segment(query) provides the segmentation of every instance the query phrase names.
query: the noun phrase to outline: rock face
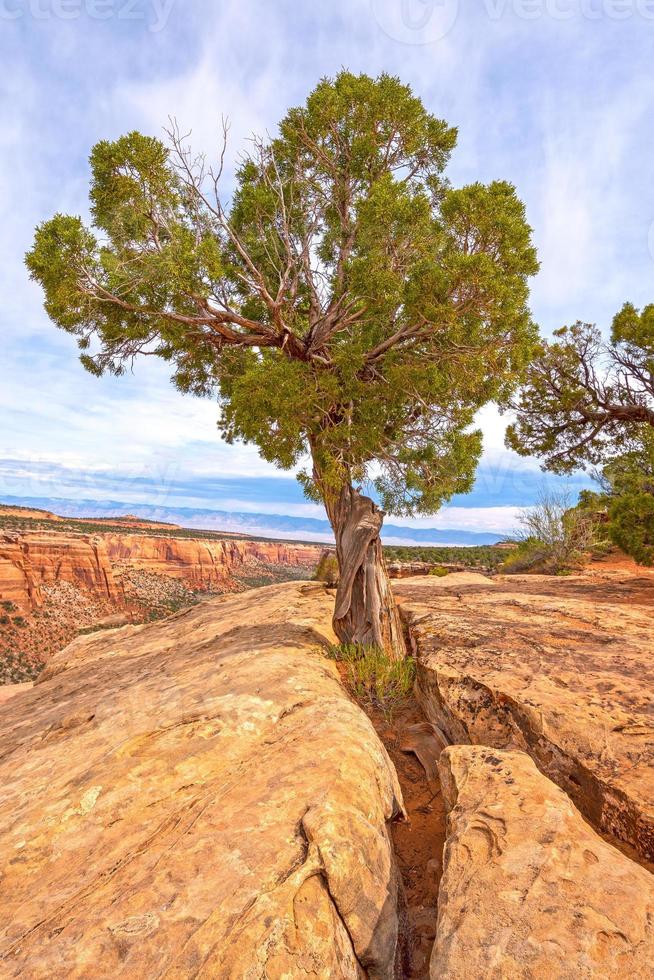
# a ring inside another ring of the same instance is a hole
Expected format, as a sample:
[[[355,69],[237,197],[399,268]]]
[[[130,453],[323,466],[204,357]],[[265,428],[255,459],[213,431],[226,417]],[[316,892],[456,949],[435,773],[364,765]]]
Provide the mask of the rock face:
[[[12,601],[23,610],[38,608],[42,603],[41,585],[67,581],[119,605],[123,598],[122,588],[114,574],[114,564],[127,562],[133,567],[184,580],[194,589],[229,586],[232,573],[252,562],[307,568],[307,577],[317,563],[321,549],[315,546],[277,542],[261,542],[242,539],[216,540],[109,533],[96,535],[67,534],[55,532],[0,532],[0,601]]]
[[[591,830],[562,791],[540,773],[524,752],[504,752],[477,746],[454,746],[443,751],[439,765],[445,803],[450,812],[439,900],[437,936],[430,964],[431,980],[505,980],[541,978],[564,980],[613,980],[620,977],[651,978],[654,961],[654,877],[609,845]]]
[[[25,682],[16,684],[0,685],[0,706],[15,696],[26,691],[31,690],[33,686],[33,682]]]
[[[6,532],[0,534],[0,600],[13,602],[23,609],[39,607],[42,601],[41,588],[43,584],[65,581],[82,587],[113,602],[120,603],[121,591],[115,581],[105,545],[101,536],[79,535],[69,535],[56,533],[24,533]]]
[[[651,604],[654,600],[654,575],[643,571],[630,575],[605,573],[582,577],[502,576],[480,582],[454,575],[441,579],[404,580],[395,587],[418,654],[417,693],[427,717],[454,743],[479,743],[501,748],[517,747],[529,753],[541,771],[564,789],[584,814],[598,829],[634,847],[642,859],[654,861],[654,718],[651,711],[654,686]]]
[[[401,890],[386,825],[403,810],[394,769],[368,718],[344,693],[335,665],[321,655],[319,646],[334,639],[329,626],[333,601],[319,584],[290,583],[206,602],[159,623],[79,638],[53,659],[37,685],[0,706],[0,976],[40,978],[124,977],[317,978],[393,978],[399,958]]]
[[[321,550],[315,546],[270,541],[264,542],[245,540],[214,540],[122,534],[105,534],[104,538],[108,554],[112,562],[128,560],[132,566],[182,579],[197,588],[208,588],[229,583],[232,572],[252,561],[258,561],[270,564],[306,568],[308,572],[314,568]]]
[[[433,567],[433,564],[418,561],[412,562],[404,562],[396,561],[387,563],[387,570],[390,578],[397,579],[412,577],[417,576],[428,575]]]

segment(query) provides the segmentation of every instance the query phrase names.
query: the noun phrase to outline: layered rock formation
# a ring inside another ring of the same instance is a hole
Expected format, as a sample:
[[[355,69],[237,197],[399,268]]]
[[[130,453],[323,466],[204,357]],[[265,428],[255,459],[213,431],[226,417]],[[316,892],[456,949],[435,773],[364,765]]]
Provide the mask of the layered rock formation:
[[[63,534],[43,532],[0,532],[0,600],[13,602],[22,609],[37,608],[42,602],[41,585],[62,581],[82,587],[112,602],[119,603],[122,597],[120,588],[115,581],[104,541],[101,536]]]
[[[417,694],[428,719],[453,743],[477,743],[503,748],[517,747],[529,753],[542,771],[566,791],[582,812],[600,830],[634,847],[642,859],[654,861],[654,720],[651,709],[654,686],[651,604],[654,600],[654,574],[639,571],[628,575],[618,572],[567,578],[500,576],[491,581],[480,576],[449,576],[444,579],[405,580],[396,586],[418,655]]]
[[[434,566],[430,563],[420,561],[410,562],[393,561],[386,564],[390,578],[396,579],[407,578],[417,576],[428,575]]]
[[[320,645],[333,640],[329,624],[333,601],[320,585],[293,583],[208,601],[163,622],[80,638],[52,660],[36,687],[16,695],[0,707],[0,973],[3,977],[58,978],[106,977],[335,978],[393,978],[399,956],[401,892],[386,824],[403,811],[395,772],[366,715],[345,696],[335,665],[320,655]]]
[[[97,535],[45,532],[0,532],[0,601],[12,601],[23,610],[38,608],[42,603],[41,585],[59,582],[66,582],[84,588],[113,603],[120,604],[123,598],[122,588],[114,573],[116,563],[129,563],[132,567],[181,579],[196,589],[229,586],[233,572],[253,563],[306,568],[308,578],[322,551],[316,546],[275,542],[261,542],[244,539],[217,540],[110,533]]]
[[[430,966],[431,980],[506,980],[512,978],[556,978],[560,980],[594,980],[624,977],[651,978],[654,961],[654,877],[597,837],[563,793],[539,772],[528,756],[519,752],[504,752],[477,746],[455,746],[442,753],[439,767],[444,800],[449,811],[448,832],[440,891],[437,935]]]
[[[316,546],[269,541],[263,542],[244,539],[217,540],[151,536],[127,534],[107,534],[103,536],[111,562],[128,561],[132,566],[146,569],[152,572],[180,578],[197,588],[208,588],[223,585],[229,582],[234,571],[253,561],[267,564],[314,569],[321,551]]]

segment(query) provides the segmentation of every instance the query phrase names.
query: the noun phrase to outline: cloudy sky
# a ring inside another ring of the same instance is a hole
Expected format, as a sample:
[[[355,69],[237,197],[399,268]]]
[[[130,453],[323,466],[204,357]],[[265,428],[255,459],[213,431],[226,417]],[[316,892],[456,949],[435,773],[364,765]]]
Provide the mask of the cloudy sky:
[[[165,367],[147,363],[125,378],[96,380],[82,371],[73,339],[53,328],[42,311],[40,289],[28,282],[22,262],[36,224],[57,210],[87,214],[88,154],[94,142],[134,129],[157,135],[171,114],[193,133],[194,145],[211,153],[217,143],[221,114],[230,117],[233,156],[251,133],[271,131],[288,106],[301,102],[319,77],[345,68],[374,74],[387,70],[410,82],[430,110],[460,128],[449,174],[454,183],[500,178],[512,180],[526,204],[543,268],[533,285],[532,306],[543,333],[578,318],[608,326],[614,312],[628,299],[639,305],[654,299],[654,185],[651,168],[654,146],[654,0],[334,0],[321,4],[239,0],[0,0],[0,290],[0,500],[20,496],[169,503],[180,506],[321,517],[289,479],[260,460],[254,449],[223,445],[215,428],[215,405],[179,396],[169,387]],[[521,459],[503,449],[503,422],[491,408],[482,413],[486,450],[474,493],[419,524],[506,532],[513,525],[518,507],[532,503],[543,478],[536,461]]]

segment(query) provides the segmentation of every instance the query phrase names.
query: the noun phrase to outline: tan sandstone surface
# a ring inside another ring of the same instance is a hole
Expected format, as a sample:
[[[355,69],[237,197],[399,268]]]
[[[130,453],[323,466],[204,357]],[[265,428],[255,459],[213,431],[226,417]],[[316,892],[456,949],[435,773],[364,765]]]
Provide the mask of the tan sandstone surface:
[[[402,902],[387,823],[402,813],[401,795],[393,767],[367,716],[345,695],[335,666],[316,649],[333,636],[328,625],[333,601],[320,585],[293,583],[210,600],[162,622],[80,638],[52,660],[38,684],[0,705],[0,976],[48,978],[100,977],[346,978],[394,976]]]
[[[442,753],[439,765],[443,795],[449,815],[439,899],[437,936],[430,963],[431,980],[613,980],[619,978],[651,979],[654,971],[654,877],[596,835],[561,790],[540,773],[530,758],[522,752],[506,752],[480,746],[452,746]]]
[[[33,685],[33,682],[23,682],[25,683],[9,684],[0,685],[0,706],[17,695],[32,689]]]
[[[541,576],[449,576],[443,579],[423,578],[398,582],[395,586],[418,658],[417,695],[427,717],[453,743],[479,743],[501,748],[519,748],[529,753],[542,771],[566,791],[586,817],[601,831],[633,847],[642,860],[654,861],[654,663],[652,633],[654,572],[636,568],[618,569],[599,565],[586,575],[557,578]]]

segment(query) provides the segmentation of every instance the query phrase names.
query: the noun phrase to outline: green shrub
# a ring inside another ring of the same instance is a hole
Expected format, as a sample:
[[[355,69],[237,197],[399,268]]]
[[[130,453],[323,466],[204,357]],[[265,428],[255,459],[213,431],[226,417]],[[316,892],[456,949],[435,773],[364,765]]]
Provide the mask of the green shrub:
[[[426,546],[422,545],[406,546],[390,546],[384,545],[384,555],[388,561],[410,562],[419,561],[432,564],[446,564],[459,566],[463,568],[476,568],[489,572],[495,571],[500,564],[504,556],[502,550],[492,546]]]
[[[380,709],[386,718],[390,719],[395,711],[410,698],[415,678],[415,662],[412,657],[394,661],[379,647],[350,644],[342,644],[329,647],[326,655],[330,658],[346,664],[346,683],[352,694],[363,706]]]
[[[339,580],[339,573],[337,557],[333,554],[327,553],[322,555],[313,577],[315,581],[320,581],[325,583],[330,587],[336,587]]]
[[[654,565],[654,494],[646,492],[630,492],[612,500],[609,509],[609,529],[612,540],[638,563],[644,565]]]
[[[544,492],[535,507],[524,511],[519,519],[522,527],[516,548],[506,557],[499,569],[502,573],[541,572],[547,574],[557,574],[579,568],[589,559],[597,542],[597,524],[594,518],[579,508],[570,508],[565,494],[559,495]]]
[[[5,600],[0,603],[0,608],[4,609],[7,612],[11,613],[16,612],[18,608],[14,602],[7,600]]]
[[[430,569],[428,574],[431,576],[440,577],[444,577],[449,574],[449,570],[443,566],[437,565]]]

